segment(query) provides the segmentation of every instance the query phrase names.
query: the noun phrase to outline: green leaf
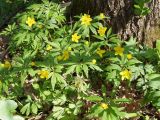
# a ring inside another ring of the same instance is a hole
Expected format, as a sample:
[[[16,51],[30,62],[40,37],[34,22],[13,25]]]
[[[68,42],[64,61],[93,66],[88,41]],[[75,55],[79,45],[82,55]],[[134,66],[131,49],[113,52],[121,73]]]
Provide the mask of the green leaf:
[[[52,93],[48,90],[46,90],[42,93],[44,93],[44,95],[48,96]]]
[[[96,104],[92,106],[90,110],[91,112],[91,114],[89,115],[93,116],[97,116],[103,112],[105,110],[101,107],[100,106],[99,104]]]
[[[155,77],[157,78],[152,79],[148,82],[149,86],[153,89],[160,89],[160,77]]]
[[[37,114],[38,110],[37,106],[34,102],[31,106],[32,113]]]
[[[92,26],[89,27],[92,32],[96,35],[97,35],[97,33],[96,29]]]
[[[114,102],[131,102],[131,99],[125,98],[117,98],[119,99],[115,99]]]
[[[103,113],[102,120],[108,120],[107,113],[105,110]]]
[[[25,106],[24,105],[20,111],[23,115],[24,114],[26,113],[27,117],[30,113],[30,103],[27,103]]]
[[[86,37],[89,37],[89,28],[87,27],[86,26],[82,34],[82,35]]]
[[[115,64],[112,64],[108,66],[104,69],[108,71],[112,70],[116,70],[121,71],[121,67],[119,65]]]
[[[126,113],[125,118],[129,119],[130,118],[137,117],[139,115],[136,113]]]
[[[137,41],[136,38],[132,37],[129,37],[131,38],[127,41],[125,41],[126,46],[131,47],[132,46],[136,46],[137,45]]]
[[[102,72],[103,71],[99,66],[95,65],[90,65],[89,67],[94,70],[96,70]]]
[[[63,83],[66,87],[67,84],[63,77],[61,77],[63,76],[57,73],[54,73],[55,76],[58,82]]]
[[[103,98],[99,96],[94,95],[92,96],[86,97],[86,100],[93,102],[98,102],[103,100]]]
[[[55,85],[57,81],[56,77],[53,75],[51,78],[51,83],[53,91],[55,89]]]
[[[69,104],[69,108],[73,109],[74,108],[77,106],[74,104]]]
[[[39,87],[40,89],[39,84],[35,83],[33,84],[32,85],[34,89],[39,89]]]
[[[140,63],[142,63],[142,62],[136,59],[132,59],[128,61],[127,64],[129,66]]]
[[[54,106],[53,111],[53,117],[57,118],[58,120],[62,118],[65,111],[66,110],[62,107],[56,106]]]
[[[27,77],[27,73],[26,72],[22,72],[24,73],[21,73],[20,79],[21,81],[21,86],[23,86]]]
[[[75,72],[76,65],[71,65],[73,66],[68,67],[66,72],[65,75],[67,75]]]
[[[148,77],[149,80],[153,80],[160,77],[160,74],[150,74]]]
[[[82,67],[83,67],[83,70],[87,78],[88,78],[88,73],[89,69],[88,71],[88,66],[84,64]]]
[[[28,74],[32,76],[32,77],[35,76],[36,72],[36,71],[31,68],[29,69],[28,70]]]
[[[107,32],[107,39],[112,33],[112,28],[110,28]]]
[[[82,69],[81,70],[81,65],[77,65],[76,68],[76,72],[77,74],[81,73]]]
[[[104,37],[98,36],[99,35],[94,35],[92,36],[100,40],[104,40]]]

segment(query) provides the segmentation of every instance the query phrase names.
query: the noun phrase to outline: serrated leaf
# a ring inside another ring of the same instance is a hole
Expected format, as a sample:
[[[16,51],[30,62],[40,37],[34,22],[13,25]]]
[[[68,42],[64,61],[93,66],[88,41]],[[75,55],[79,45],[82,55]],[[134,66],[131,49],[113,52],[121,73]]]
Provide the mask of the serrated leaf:
[[[96,36],[97,34],[97,33],[96,29],[92,26],[89,27],[93,34],[94,33]]]
[[[38,110],[37,106],[34,102],[31,106],[32,113],[37,114]]]
[[[68,67],[66,72],[65,75],[71,74],[71,73],[75,72],[76,65],[71,65],[73,66]]]
[[[102,72],[103,71],[99,66],[95,65],[90,65],[89,67],[92,69]]]
[[[20,111],[23,115],[24,114],[26,113],[26,115],[29,115],[30,113],[30,103],[27,103],[25,106],[24,105]]]
[[[136,59],[132,59],[128,61],[127,64],[129,66],[140,63],[142,63],[142,62]]]
[[[57,81],[55,76],[54,75],[51,77],[51,81],[52,89],[53,91],[55,89],[55,85]]]
[[[87,65],[83,65],[82,68],[83,66],[83,70],[87,78],[88,78],[88,72],[89,70]]]
[[[94,35],[92,36],[100,40],[104,40],[104,37],[98,36],[99,35]]]

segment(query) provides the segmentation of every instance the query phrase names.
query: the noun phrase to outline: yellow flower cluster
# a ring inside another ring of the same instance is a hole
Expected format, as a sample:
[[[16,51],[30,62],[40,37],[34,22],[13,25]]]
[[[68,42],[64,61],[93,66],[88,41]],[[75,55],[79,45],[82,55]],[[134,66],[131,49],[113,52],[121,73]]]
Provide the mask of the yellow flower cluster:
[[[80,38],[82,37],[77,35],[79,34],[76,33],[72,35],[72,40],[73,42],[77,42],[78,43]]]
[[[49,72],[46,70],[42,70],[40,71],[39,71],[38,75],[39,75],[41,79],[47,78],[45,79],[47,79],[49,75]]]
[[[33,27],[31,26],[34,25],[36,22],[34,18],[27,17],[29,18],[27,19],[26,23],[29,27]]]
[[[126,79],[130,80],[132,75],[131,71],[130,71],[126,69],[124,71],[120,72],[121,78],[122,80]]]
[[[102,104],[100,105],[104,110],[108,109],[108,104],[104,103],[100,103]]]
[[[1,66],[7,69],[10,69],[11,67],[11,63],[7,60],[5,60],[4,64],[1,64]]]
[[[81,17],[81,24],[84,25],[89,26],[91,24],[92,18],[89,16],[91,15],[85,14]]]
[[[99,28],[98,32],[100,36],[104,36],[107,29],[107,27],[101,27],[103,26],[99,27]]]
[[[120,47],[122,46],[118,46],[114,48],[115,52],[115,55],[118,55],[123,56],[124,48]]]
[[[63,53],[63,55],[60,55],[56,58],[60,61],[61,60],[65,60],[64,61],[68,59],[69,59],[69,50],[65,50]]]
[[[102,59],[104,52],[105,54],[105,50],[103,50],[99,48],[98,48],[96,52]]]

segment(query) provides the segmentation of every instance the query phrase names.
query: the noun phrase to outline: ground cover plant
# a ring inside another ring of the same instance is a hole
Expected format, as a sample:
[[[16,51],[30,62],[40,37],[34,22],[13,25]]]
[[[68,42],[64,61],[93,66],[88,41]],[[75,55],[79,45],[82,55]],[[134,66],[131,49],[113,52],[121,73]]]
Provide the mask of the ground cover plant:
[[[117,35],[112,33],[112,27],[108,25],[105,21],[110,21],[110,17],[100,13],[96,16],[92,16],[87,13],[75,16],[75,21],[67,23],[65,15],[65,9],[55,2],[43,1],[43,3],[30,5],[25,12],[18,13],[15,17],[12,24],[8,25],[0,34],[7,37],[9,40],[7,54],[0,60],[0,106],[4,108],[4,111],[0,112],[0,119],[9,120],[37,119],[48,120],[90,120],[94,119],[99,120],[114,120],[133,119],[154,120],[159,119],[159,115],[158,111],[160,107],[160,84],[159,61],[160,43],[158,40],[155,48],[150,48],[144,45],[141,45],[136,42],[136,38],[131,37],[127,42],[118,38]],[[6,106],[12,104],[11,108]]]

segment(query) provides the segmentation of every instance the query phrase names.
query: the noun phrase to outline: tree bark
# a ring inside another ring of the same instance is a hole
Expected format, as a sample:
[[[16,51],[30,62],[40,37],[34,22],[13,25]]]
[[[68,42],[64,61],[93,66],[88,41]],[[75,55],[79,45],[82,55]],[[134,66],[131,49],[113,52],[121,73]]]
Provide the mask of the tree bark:
[[[94,16],[95,15],[97,15],[102,12],[104,13],[111,18],[110,21],[111,25],[113,29],[113,32],[118,34],[121,38],[125,40],[129,38],[131,36],[136,37],[139,42],[144,44],[148,44],[151,46],[153,46],[154,41],[159,38],[160,38],[160,27],[159,29],[160,23],[160,19],[159,21],[160,15],[160,0],[152,0],[148,5],[152,12],[149,14],[143,17],[137,16],[133,13],[133,0],[72,0],[71,7],[71,13],[70,11],[71,16],[77,15],[81,13],[88,13]]]

